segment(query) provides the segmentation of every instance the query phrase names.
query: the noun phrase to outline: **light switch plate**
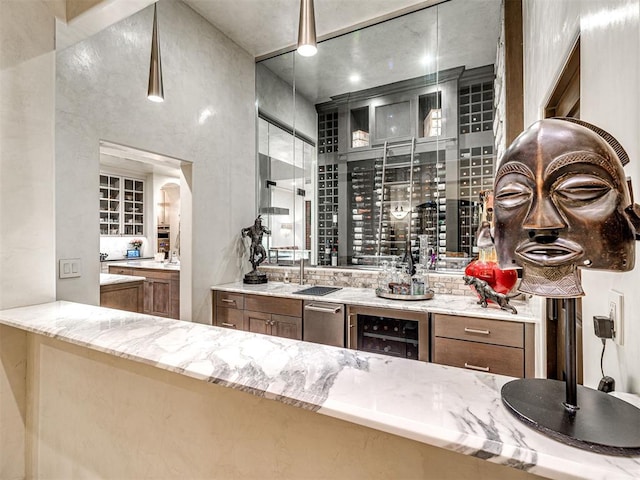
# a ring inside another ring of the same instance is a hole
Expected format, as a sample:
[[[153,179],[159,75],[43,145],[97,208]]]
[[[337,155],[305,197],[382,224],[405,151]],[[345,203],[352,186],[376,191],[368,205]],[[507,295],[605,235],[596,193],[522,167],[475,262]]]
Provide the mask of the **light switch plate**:
[[[81,277],[82,270],[81,265],[81,258],[74,258],[70,259],[59,259],[59,278],[70,278]]]

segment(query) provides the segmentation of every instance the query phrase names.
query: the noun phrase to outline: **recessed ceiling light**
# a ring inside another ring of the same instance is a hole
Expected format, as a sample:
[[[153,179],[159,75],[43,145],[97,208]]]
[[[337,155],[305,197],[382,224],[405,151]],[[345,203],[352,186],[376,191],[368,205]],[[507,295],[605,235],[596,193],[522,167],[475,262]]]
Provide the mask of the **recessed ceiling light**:
[[[352,83],[356,83],[360,82],[361,78],[362,77],[358,74],[352,74],[349,78],[350,82]]]

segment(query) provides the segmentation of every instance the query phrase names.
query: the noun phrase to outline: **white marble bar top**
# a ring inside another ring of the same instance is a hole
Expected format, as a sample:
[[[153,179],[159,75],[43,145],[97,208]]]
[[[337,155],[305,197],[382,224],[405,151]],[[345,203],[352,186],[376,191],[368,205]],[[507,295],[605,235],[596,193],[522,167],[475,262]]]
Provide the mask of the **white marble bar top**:
[[[500,389],[511,378],[427,363],[193,323],[61,301],[0,311],[0,323],[171,371],[200,380],[225,386],[439,447],[554,479],[640,479],[640,457],[617,457],[597,454],[565,445],[540,434],[524,425],[508,412],[501,402]]]
[[[529,302],[511,300],[510,303],[517,309],[518,313],[514,314],[500,309],[496,304],[489,304],[487,308],[483,308],[477,304],[477,298],[472,296],[436,294],[433,299],[418,301],[392,300],[376,296],[374,289],[362,288],[344,287],[337,291],[323,296],[314,296],[295,294],[295,292],[312,286],[278,282],[269,282],[265,284],[252,285],[239,282],[235,282],[213,286],[212,290],[293,298],[366,306],[456,315],[466,315],[481,318],[495,319],[531,323],[539,323],[540,319],[534,313]]]
[[[123,261],[118,261],[109,263],[109,266],[118,266],[132,268],[150,269],[167,270],[172,270],[179,271],[180,267],[179,263],[166,263],[165,261],[145,260],[125,260]]]
[[[122,275],[103,273],[100,273],[100,286],[128,283],[141,281],[145,281],[146,277],[142,276]]]

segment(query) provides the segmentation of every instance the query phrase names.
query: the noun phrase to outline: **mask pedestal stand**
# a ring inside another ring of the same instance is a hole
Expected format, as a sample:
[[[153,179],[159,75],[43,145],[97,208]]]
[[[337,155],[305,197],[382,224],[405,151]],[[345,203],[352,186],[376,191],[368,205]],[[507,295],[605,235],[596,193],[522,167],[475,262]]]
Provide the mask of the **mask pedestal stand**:
[[[640,455],[640,410],[632,405],[606,393],[577,384],[576,367],[576,298],[568,298],[564,300],[566,334],[565,339],[565,382],[551,379],[520,379],[509,382],[502,387],[501,394],[504,405],[521,421],[538,431],[563,443],[602,454],[619,455]]]

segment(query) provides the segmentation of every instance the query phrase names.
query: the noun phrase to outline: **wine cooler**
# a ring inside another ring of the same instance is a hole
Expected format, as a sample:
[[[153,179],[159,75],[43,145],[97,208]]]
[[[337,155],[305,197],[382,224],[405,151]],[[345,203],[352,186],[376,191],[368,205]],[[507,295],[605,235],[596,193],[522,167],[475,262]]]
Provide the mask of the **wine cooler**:
[[[347,344],[349,348],[354,348],[358,350],[414,360],[429,361],[429,344],[428,315],[422,312],[398,311],[375,307],[355,306],[348,306],[348,323],[349,327]]]

